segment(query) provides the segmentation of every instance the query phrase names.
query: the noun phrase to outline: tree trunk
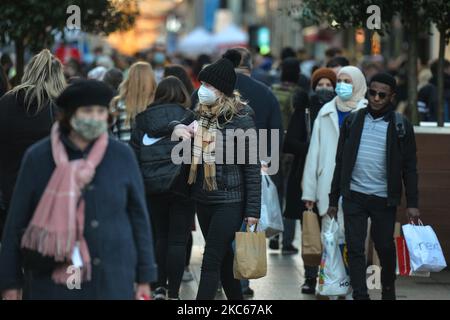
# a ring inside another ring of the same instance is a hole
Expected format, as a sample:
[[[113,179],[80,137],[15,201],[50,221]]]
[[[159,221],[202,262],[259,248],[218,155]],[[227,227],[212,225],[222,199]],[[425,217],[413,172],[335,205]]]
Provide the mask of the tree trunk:
[[[410,117],[411,122],[415,125],[419,125],[419,122],[417,106],[417,100],[418,96],[417,87],[418,83],[417,78],[417,68],[418,52],[417,48],[418,38],[418,31],[416,23],[411,23],[408,31],[409,35],[408,52],[408,77],[407,81],[408,85],[408,106]]]
[[[439,29],[440,34],[439,39],[439,51],[438,66],[437,83],[438,103],[436,113],[437,119],[437,123],[439,127],[444,127],[444,66],[445,44],[445,30]]]
[[[13,86],[20,84],[24,71],[24,58],[25,50],[24,43],[23,39],[15,39],[14,44],[15,42],[16,62],[16,75],[13,80],[12,83]]]

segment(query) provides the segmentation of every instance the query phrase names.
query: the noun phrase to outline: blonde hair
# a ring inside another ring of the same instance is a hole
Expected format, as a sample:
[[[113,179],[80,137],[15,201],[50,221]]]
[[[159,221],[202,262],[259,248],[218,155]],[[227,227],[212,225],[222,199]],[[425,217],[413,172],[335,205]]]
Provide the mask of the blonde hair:
[[[48,49],[44,49],[32,58],[25,68],[23,76],[21,80],[21,84],[11,90],[17,95],[20,90],[24,90],[25,94],[24,101],[26,108],[28,114],[32,104],[36,101],[37,108],[34,114],[38,114],[48,103],[53,101],[64,89],[66,85],[66,82],[63,71],[63,67],[61,63],[56,57],[52,55]]]
[[[219,123],[218,119],[222,116],[225,120],[224,125],[232,121],[235,116],[246,116],[239,114],[244,108],[247,104],[247,101],[243,100],[241,94],[235,89],[233,93],[230,97],[222,93],[220,95],[214,106],[208,106],[198,103],[197,107],[199,111],[205,108],[214,108],[215,106],[219,106],[216,116],[217,126],[218,128],[222,128]]]
[[[111,103],[114,109],[120,101],[123,101],[126,109],[127,117],[125,123],[128,124],[135,118],[137,114],[145,110],[150,103],[152,103],[156,89],[156,81],[154,72],[150,64],[146,62],[136,62],[130,67],[128,75],[124,81],[119,85],[119,95],[114,98]]]

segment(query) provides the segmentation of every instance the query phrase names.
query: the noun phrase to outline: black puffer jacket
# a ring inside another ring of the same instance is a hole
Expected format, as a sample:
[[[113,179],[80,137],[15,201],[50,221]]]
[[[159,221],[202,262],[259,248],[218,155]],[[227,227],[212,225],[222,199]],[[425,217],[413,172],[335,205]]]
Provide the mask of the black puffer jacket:
[[[193,116],[193,112],[182,107],[176,104],[161,104],[159,105],[150,105],[147,110],[139,114],[136,118],[136,123],[131,136],[130,145],[135,152],[137,157],[146,187],[147,194],[165,193],[170,191],[179,194],[189,196],[189,190],[183,181],[186,181],[186,165],[181,165],[181,168],[173,163],[171,157],[172,148],[180,142],[170,140],[171,134],[168,128],[168,124],[173,121],[180,121],[187,117]],[[147,135],[146,139],[151,138],[163,138],[156,143],[149,145],[144,145],[143,140],[145,135]],[[180,170],[179,176],[175,175]]]
[[[237,164],[238,139],[234,137],[234,164],[216,164],[216,177],[218,188],[216,191],[207,191],[203,189],[204,174],[202,165],[198,166],[196,182],[193,186],[191,195],[193,199],[201,203],[214,204],[224,204],[229,203],[244,202],[245,206],[244,213],[245,217],[252,217],[259,218],[261,205],[261,179],[260,172],[261,168],[259,161],[257,143],[250,151],[249,140],[245,139],[245,164]],[[220,128],[223,138],[223,147],[224,151],[223,159],[226,159],[226,130],[230,130],[243,129],[244,131],[250,129],[255,129],[254,112],[249,106],[245,106],[230,122],[225,124],[224,119],[219,119]],[[168,127],[173,130],[176,124],[182,123],[186,125],[190,124],[197,117],[193,115],[184,119],[180,122],[172,122]],[[249,161],[250,152],[256,152],[256,163]]]

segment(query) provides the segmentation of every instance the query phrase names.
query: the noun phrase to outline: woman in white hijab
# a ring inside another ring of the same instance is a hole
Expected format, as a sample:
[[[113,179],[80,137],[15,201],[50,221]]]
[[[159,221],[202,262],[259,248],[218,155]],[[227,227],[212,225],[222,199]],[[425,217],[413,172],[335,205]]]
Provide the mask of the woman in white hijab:
[[[344,119],[348,114],[362,108],[366,107],[368,102],[365,98],[367,89],[366,80],[363,74],[357,67],[352,66],[342,67],[338,74],[336,90],[337,96],[322,107],[315,121],[309,148],[306,160],[302,184],[302,200],[305,201],[307,209],[313,209],[315,204],[319,214],[322,218],[322,231],[327,230],[331,219],[327,214],[331,184],[335,167],[335,160],[340,129]],[[311,272],[312,266],[307,266],[309,270],[305,284],[309,287],[315,288],[315,281],[317,272]],[[343,232],[343,217],[341,206],[339,204],[338,221],[340,226]],[[342,231],[342,238],[344,234]]]

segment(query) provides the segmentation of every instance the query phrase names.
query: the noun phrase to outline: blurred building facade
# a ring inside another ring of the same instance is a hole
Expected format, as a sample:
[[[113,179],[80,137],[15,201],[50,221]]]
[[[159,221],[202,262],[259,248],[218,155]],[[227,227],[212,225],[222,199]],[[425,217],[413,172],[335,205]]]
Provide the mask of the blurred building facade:
[[[321,60],[324,56],[325,50],[329,47],[340,47],[352,60],[356,61],[367,55],[382,54],[385,58],[396,57],[406,53],[407,43],[407,36],[403,30],[399,19],[393,19],[391,33],[383,37],[375,44],[372,40],[372,34],[367,30],[359,30],[352,28],[341,31],[332,30],[324,26],[316,26],[302,27],[297,18],[299,14],[298,8],[303,0],[141,0],[139,4],[141,13],[133,29],[123,33],[115,33],[108,38],[109,43],[125,54],[130,54],[147,49],[158,42],[163,44],[167,47],[169,52],[175,51],[179,39],[197,27],[202,27],[211,32],[219,32],[229,24],[232,23],[249,33],[249,48],[259,48],[264,53],[270,52],[277,56],[283,47],[289,46],[295,49],[303,48],[311,56]],[[436,58],[438,54],[438,32],[430,26],[431,35],[425,33],[419,36],[419,56],[423,62]],[[450,57],[450,47],[447,47],[447,57]],[[260,48],[265,45],[269,48]]]
[[[248,31],[250,35],[250,45],[257,45],[256,41],[257,33],[259,28],[267,28],[270,32],[270,47],[276,54],[282,47],[289,46],[296,48],[303,46],[303,38],[300,24],[295,21],[295,15],[287,15],[286,12],[294,6],[300,4],[301,0],[196,0],[184,1],[189,4],[191,8],[190,13],[186,18],[186,24],[187,30],[191,29],[197,26],[201,26],[210,31],[220,31],[220,26],[228,13],[232,18],[232,22]],[[215,11],[214,18],[210,13]],[[216,20],[212,23],[211,24],[211,20]]]

